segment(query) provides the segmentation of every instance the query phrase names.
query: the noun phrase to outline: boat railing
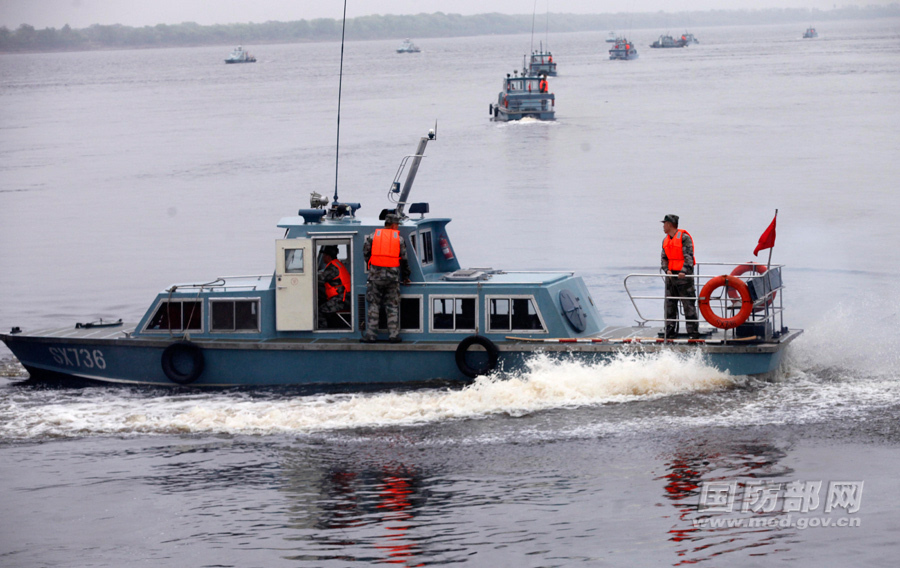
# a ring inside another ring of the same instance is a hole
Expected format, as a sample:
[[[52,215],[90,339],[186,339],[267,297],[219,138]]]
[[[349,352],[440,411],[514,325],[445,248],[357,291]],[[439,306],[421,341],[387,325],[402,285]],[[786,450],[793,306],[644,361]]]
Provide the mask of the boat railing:
[[[784,265],[766,265],[750,262],[732,263],[709,262],[695,264],[695,274],[683,276],[694,281],[696,291],[702,298],[702,290],[707,283],[721,275],[732,275],[743,281],[747,288],[753,306],[746,319],[738,325],[724,330],[734,338],[752,336],[768,341],[779,336],[785,329],[783,323],[784,299],[781,272]],[[624,280],[625,289],[638,315],[638,324],[656,323],[665,326],[692,323],[702,324],[707,322],[698,308],[696,320],[684,317],[683,301],[697,301],[699,297],[667,295],[665,291],[665,278],[680,278],[677,274],[672,275],[659,273],[635,273],[627,275]],[[726,319],[736,318],[742,310],[744,301],[738,291],[726,282],[723,286],[710,291],[708,301],[712,312]],[[665,300],[674,301],[678,307],[677,319],[665,318]],[[661,285],[664,291],[662,295],[651,293],[647,290]],[[650,310],[658,310],[662,317],[653,317]]]
[[[231,290],[253,290],[259,287],[259,283],[271,280],[272,274],[256,275],[247,275],[227,276],[219,277],[212,281],[201,283],[194,283],[176,284],[166,291],[172,293],[179,291],[185,292],[193,290],[201,293],[205,290],[212,291],[216,289],[220,289],[224,291]],[[250,279],[255,279],[258,283],[246,283]]]

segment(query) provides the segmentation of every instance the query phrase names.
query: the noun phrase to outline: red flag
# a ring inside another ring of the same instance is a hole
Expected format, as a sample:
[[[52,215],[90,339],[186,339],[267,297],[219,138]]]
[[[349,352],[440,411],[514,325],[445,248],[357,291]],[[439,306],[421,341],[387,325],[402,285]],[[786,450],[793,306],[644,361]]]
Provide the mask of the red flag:
[[[757,256],[760,250],[766,249],[774,247],[776,236],[776,229],[777,211],[771,223],[761,236],[756,247],[753,252],[754,256]]]

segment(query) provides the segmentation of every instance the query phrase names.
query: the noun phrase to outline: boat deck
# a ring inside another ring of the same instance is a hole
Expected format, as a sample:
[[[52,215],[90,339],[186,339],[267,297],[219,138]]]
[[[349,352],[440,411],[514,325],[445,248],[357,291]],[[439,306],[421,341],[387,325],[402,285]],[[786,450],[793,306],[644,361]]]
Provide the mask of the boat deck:
[[[710,353],[760,353],[777,351],[800,335],[803,330],[791,330],[770,342],[759,341],[756,337],[740,338],[725,337],[725,333],[711,328],[701,329],[701,339],[693,340],[685,336],[669,339],[659,337],[662,327],[611,326],[592,336],[576,338],[556,338],[507,336],[504,341],[495,341],[500,352],[535,351],[563,352],[568,351],[613,352],[631,346],[637,346],[646,351],[655,351],[666,348],[681,350],[701,349]],[[382,351],[454,351],[458,345],[457,339],[437,340],[416,340],[407,335],[402,343],[394,344],[383,342],[362,345],[356,333],[340,339],[322,337],[239,339],[234,338],[192,339],[205,349],[301,350]],[[23,331],[16,334],[0,334],[0,338],[14,341],[18,338],[27,338],[41,342],[53,343],[58,341],[86,344],[107,342],[114,339],[118,345],[164,347],[181,338],[179,335],[135,338],[131,336],[136,324],[124,323],[118,327],[76,328],[72,326]]]

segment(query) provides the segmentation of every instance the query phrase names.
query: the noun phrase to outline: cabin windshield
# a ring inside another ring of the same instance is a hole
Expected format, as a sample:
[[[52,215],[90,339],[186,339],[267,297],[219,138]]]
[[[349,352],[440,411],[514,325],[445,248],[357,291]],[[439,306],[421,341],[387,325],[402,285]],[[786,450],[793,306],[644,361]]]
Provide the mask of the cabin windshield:
[[[506,90],[509,92],[540,92],[540,78],[511,78],[506,80]]]

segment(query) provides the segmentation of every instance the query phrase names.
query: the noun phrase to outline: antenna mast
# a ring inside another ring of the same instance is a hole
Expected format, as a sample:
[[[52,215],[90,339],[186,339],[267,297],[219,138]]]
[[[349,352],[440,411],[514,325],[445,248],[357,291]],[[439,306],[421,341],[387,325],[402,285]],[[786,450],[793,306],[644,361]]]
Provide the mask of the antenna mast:
[[[545,51],[549,52],[549,0],[548,0],[547,5],[546,23],[545,38],[548,44]]]
[[[534,30],[535,22],[536,6],[537,0],[535,0],[534,4],[533,13],[532,25],[531,36],[531,53],[533,53],[534,52],[533,47],[533,42]]]
[[[333,203],[338,203],[338,180],[339,158],[340,121],[341,92],[342,90],[342,71],[344,51],[344,39],[346,19],[346,7],[347,1],[344,0],[342,31],[341,53],[340,62],[339,87],[339,92],[337,116],[337,140],[336,145],[335,188]]]

